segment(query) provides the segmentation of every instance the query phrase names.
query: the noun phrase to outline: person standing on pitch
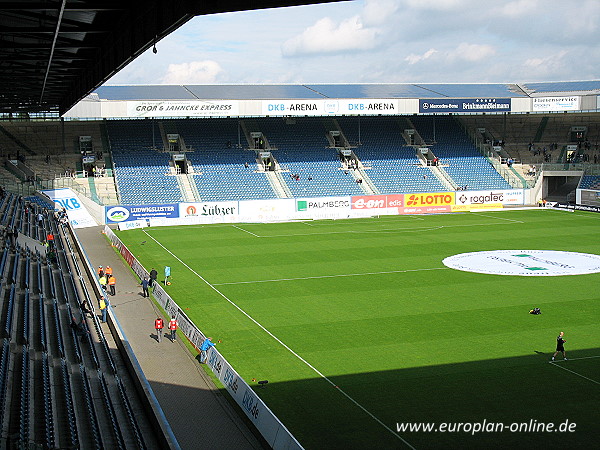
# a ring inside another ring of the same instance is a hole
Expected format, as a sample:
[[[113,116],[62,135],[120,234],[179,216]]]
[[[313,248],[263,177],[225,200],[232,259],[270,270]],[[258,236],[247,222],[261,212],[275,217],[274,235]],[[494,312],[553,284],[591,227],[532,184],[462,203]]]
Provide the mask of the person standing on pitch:
[[[149,282],[147,277],[143,277],[145,278],[141,281],[141,285],[143,290],[143,297],[149,297],[149,289],[148,291]]]
[[[176,332],[178,327],[178,323],[174,315],[173,315],[170,321],[168,326],[171,334],[170,338],[171,342],[175,342],[176,338]]]
[[[161,317],[157,317],[157,319],[155,321],[155,328],[157,335],[157,341],[160,343],[162,339],[162,332],[164,327],[164,323],[162,318]]]
[[[564,347],[564,343],[566,343],[566,340],[564,340],[564,332],[561,331],[557,338],[557,343],[556,350],[553,356],[552,357],[552,361],[554,361],[556,356],[559,352],[563,352],[562,353],[564,360],[567,360],[566,355],[566,353]]]
[[[202,363],[206,363],[208,350],[212,347],[216,345],[211,341],[212,337],[207,337],[202,343],[200,347],[201,353],[200,358],[200,362]]]

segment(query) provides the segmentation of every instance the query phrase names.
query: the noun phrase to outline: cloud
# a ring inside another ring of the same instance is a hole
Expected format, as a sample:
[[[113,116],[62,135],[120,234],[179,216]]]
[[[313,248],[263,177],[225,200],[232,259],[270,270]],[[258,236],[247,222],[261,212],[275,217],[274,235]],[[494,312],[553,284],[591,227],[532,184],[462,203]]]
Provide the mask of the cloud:
[[[487,58],[495,54],[495,50],[492,46],[484,44],[469,44],[464,42],[460,44],[453,50],[448,53],[448,59],[452,60],[455,59],[463,60],[471,62],[479,61]]]
[[[204,84],[215,83],[223,72],[221,66],[215,61],[206,60],[204,61],[195,61],[187,63],[175,64],[169,64],[166,75],[162,78],[162,84]]]
[[[525,60],[524,65],[527,69],[533,69],[536,71],[544,73],[551,73],[563,66],[565,57],[568,53],[565,49],[557,53],[542,57],[529,58]]]
[[[361,14],[364,24],[369,26],[380,25],[390,20],[397,12],[400,6],[399,0],[367,0]]]
[[[429,58],[436,53],[438,53],[438,51],[432,48],[427,51],[421,55],[413,54],[411,54],[404,58],[404,60],[411,64],[411,65],[427,59]]]
[[[365,28],[362,23],[359,16],[354,16],[341,22],[337,25],[328,17],[320,19],[313,25],[307,28],[300,34],[284,42],[282,46],[282,55],[290,57],[309,55],[338,53],[352,51],[363,51],[373,48],[375,44],[376,30],[372,28]]]
[[[412,9],[419,9],[432,10],[445,11],[454,9],[463,8],[465,1],[463,0],[407,0],[405,7]]]

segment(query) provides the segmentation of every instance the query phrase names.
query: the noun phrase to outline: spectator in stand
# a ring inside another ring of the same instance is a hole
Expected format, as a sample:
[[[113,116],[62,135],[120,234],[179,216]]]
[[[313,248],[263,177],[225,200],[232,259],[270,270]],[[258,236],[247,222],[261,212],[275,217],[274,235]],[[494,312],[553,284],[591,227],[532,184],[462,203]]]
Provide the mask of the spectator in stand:
[[[49,231],[46,239],[49,244],[50,247],[52,248],[54,245],[54,236],[52,232],[50,231]]]

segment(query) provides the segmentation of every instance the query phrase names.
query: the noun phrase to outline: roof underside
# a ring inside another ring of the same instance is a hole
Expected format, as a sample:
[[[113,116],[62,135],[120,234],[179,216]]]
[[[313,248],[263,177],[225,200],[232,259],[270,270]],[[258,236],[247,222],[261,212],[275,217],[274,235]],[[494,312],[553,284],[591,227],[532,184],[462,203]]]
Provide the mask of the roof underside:
[[[168,0],[42,0],[4,1],[0,2],[0,112],[39,111],[56,111],[62,114],[78,101],[103,83],[156,42],[182,25],[196,15],[331,2],[340,0],[256,0],[249,2],[238,0]]]

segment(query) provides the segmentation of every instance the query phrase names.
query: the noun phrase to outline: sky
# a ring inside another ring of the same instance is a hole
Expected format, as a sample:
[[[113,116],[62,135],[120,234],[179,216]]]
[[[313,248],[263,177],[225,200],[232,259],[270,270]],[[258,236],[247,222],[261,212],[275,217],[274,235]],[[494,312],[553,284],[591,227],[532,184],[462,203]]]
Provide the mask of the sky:
[[[378,83],[511,83],[545,81],[600,80],[600,0],[578,0],[572,3],[561,0],[356,0],[335,3],[201,16],[196,17],[156,44],[156,55],[149,49],[105,84],[225,84]]]

